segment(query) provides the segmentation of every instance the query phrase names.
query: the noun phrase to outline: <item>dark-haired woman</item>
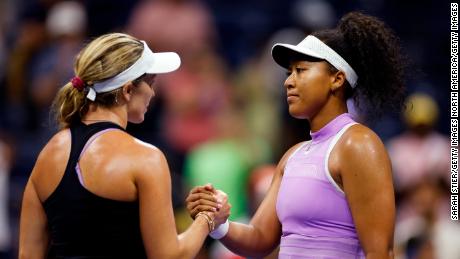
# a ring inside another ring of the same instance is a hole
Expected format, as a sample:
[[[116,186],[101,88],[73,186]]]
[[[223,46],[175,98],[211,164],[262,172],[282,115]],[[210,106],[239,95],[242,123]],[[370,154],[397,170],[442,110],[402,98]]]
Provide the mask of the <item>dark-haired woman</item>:
[[[269,253],[280,243],[279,259],[294,258],[393,258],[393,235],[395,216],[395,204],[390,160],[380,139],[372,130],[356,122],[348,112],[346,102],[347,98],[353,98],[371,114],[377,114],[403,102],[403,67],[396,36],[377,18],[355,12],[344,15],[336,29],[316,32],[308,36],[297,45],[277,44],[272,48],[272,55],[275,61],[289,71],[285,84],[290,115],[300,119],[308,119],[310,123],[312,140],[300,143],[288,150],[279,163],[267,195],[249,224],[232,222],[222,225],[220,233],[221,242],[234,252],[248,256],[261,256]],[[213,189],[206,186],[194,188],[187,199],[189,212],[193,215],[212,206],[204,206],[198,195],[201,191]]]

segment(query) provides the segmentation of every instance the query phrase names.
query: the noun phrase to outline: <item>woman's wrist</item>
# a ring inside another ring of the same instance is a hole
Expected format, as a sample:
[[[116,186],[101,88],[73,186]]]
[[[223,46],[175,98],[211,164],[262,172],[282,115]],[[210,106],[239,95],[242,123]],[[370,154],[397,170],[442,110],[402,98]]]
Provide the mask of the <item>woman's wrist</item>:
[[[199,217],[201,217],[205,219],[207,223],[209,232],[210,233],[215,230],[215,225],[214,218],[207,213],[202,211],[197,214],[196,213],[195,220]]]
[[[220,239],[222,238],[228,233],[229,229],[229,223],[228,218],[223,224],[219,225],[219,227],[210,232],[209,235],[211,237],[214,239]]]

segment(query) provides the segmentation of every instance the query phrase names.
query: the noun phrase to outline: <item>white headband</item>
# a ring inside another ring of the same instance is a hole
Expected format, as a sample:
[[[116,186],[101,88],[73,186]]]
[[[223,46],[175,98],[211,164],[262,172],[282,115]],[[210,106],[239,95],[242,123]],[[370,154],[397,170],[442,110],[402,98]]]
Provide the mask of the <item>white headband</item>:
[[[353,68],[335,51],[320,40],[314,36],[309,35],[302,41],[298,45],[284,44],[275,44],[272,49],[272,55],[275,61],[280,65],[287,68],[289,65],[290,60],[287,57],[287,55],[292,54],[282,50],[288,49],[292,51],[310,56],[328,61],[329,63],[337,69],[344,72],[347,80],[353,89],[355,87],[358,79],[357,75]]]
[[[144,74],[156,74],[172,72],[180,66],[181,60],[177,53],[171,52],[167,52],[153,53],[147,45],[145,41],[142,41],[144,45],[143,53],[139,59],[131,66],[117,75],[104,81],[100,81],[89,87],[89,91],[86,97],[94,102],[97,93],[109,92],[122,86],[128,82],[138,78]]]

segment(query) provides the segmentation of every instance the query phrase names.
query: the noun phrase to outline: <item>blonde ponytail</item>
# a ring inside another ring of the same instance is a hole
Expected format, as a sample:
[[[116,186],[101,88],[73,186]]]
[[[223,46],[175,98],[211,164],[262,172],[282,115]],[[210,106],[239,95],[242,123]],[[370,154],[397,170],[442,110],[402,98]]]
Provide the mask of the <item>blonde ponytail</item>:
[[[53,102],[52,107],[54,114],[56,122],[59,123],[59,128],[67,128],[71,125],[78,122],[81,118],[88,110],[89,103],[88,103],[84,91],[80,91],[75,88],[71,83],[68,83],[62,87],[57,94],[57,95]]]
[[[143,50],[143,43],[129,35],[121,33],[111,33],[99,37],[90,42],[77,56],[74,67],[75,74],[83,81],[86,86],[89,86],[96,82],[105,80],[115,76],[131,66],[140,58]],[[76,88],[69,82],[60,89],[53,102],[52,111],[57,122],[60,128],[67,128],[80,121],[83,116],[88,112],[90,103],[105,107],[110,107],[115,105],[116,96],[121,88],[109,92],[98,94],[94,102],[86,98],[88,88],[86,87],[81,91]]]

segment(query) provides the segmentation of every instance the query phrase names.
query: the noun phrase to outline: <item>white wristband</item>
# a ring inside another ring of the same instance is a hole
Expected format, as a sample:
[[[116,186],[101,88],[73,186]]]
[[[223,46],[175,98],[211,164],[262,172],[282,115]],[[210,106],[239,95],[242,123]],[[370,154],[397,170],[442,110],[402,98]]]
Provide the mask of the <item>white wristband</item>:
[[[218,228],[209,233],[209,236],[213,238],[214,239],[220,239],[224,237],[228,232],[229,228],[229,223],[228,218],[225,223],[221,224]]]

